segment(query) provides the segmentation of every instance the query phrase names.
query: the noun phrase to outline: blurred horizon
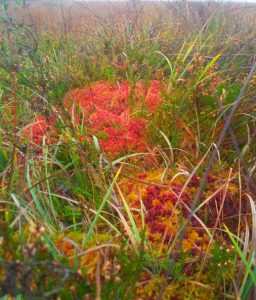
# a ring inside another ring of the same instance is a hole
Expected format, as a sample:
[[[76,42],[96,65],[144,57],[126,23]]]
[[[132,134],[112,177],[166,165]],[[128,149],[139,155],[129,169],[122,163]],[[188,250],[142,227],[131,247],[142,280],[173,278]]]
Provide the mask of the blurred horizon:
[[[193,2],[195,3],[200,2],[219,3],[240,3],[244,4],[249,3],[256,3],[256,0],[31,0],[26,2],[35,3],[66,3],[85,2],[111,2],[109,3],[118,2],[136,2],[140,3],[147,2]]]

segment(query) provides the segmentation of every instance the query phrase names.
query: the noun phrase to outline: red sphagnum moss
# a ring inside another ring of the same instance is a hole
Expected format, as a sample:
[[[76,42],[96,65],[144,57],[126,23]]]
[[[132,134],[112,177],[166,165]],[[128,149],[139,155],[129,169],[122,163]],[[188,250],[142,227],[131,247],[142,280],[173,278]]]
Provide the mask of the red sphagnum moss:
[[[101,149],[110,156],[115,156],[132,151],[140,152],[146,150],[147,138],[147,118],[141,113],[144,111],[154,112],[162,101],[160,94],[160,85],[158,81],[151,81],[149,88],[139,81],[134,86],[127,82],[123,82],[119,84],[112,84],[108,82],[99,82],[81,89],[77,89],[70,92],[64,101],[64,106],[76,123],[84,122],[90,130],[90,133],[94,135],[98,138]],[[53,121],[48,122],[43,116],[37,116],[22,134],[29,138],[36,144],[40,145],[47,130],[47,128],[52,127]]]
[[[41,145],[43,141],[44,136],[47,134],[48,129],[51,129],[53,124],[53,120],[48,121],[44,116],[40,115],[39,115],[35,117],[31,123],[26,126],[24,130],[22,130],[21,135],[32,142],[37,145]]]

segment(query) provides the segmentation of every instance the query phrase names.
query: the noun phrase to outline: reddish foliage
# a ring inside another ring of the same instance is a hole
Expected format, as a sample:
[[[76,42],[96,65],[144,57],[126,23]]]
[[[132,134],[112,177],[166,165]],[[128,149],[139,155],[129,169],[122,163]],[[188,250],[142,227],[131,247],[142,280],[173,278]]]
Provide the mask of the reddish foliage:
[[[146,146],[146,117],[138,117],[142,109],[146,107],[150,112],[154,111],[162,100],[160,97],[160,86],[158,81],[152,81],[150,87],[148,88],[140,82],[137,83],[133,86],[126,82],[119,84],[111,84],[107,82],[100,82],[88,87],[88,86],[83,89],[77,89],[70,92],[64,101],[64,107],[68,109],[70,116],[74,117],[76,123],[80,122],[78,112],[82,113],[84,122],[89,126],[91,133],[97,136],[102,150],[111,156],[117,156],[131,150],[140,151],[144,151]],[[28,137],[32,137],[33,142],[40,145],[47,129],[52,123],[47,121],[43,116],[38,116],[29,126],[30,129],[23,132]],[[36,123],[39,119],[41,124]]]
[[[169,188],[162,188],[158,186],[152,186],[146,187],[143,193],[142,199],[146,210],[146,217],[145,219],[147,227],[149,231],[149,239],[152,240],[158,239],[159,235],[161,238],[164,236],[164,241],[168,243],[174,233],[174,229],[177,225],[178,219],[177,209],[181,209],[183,213],[182,206],[179,205],[175,208],[180,193],[182,189],[182,185],[177,183],[173,183]],[[185,203],[189,203],[190,199],[187,193],[184,191],[180,199]],[[137,199],[130,204],[138,209],[141,205],[139,199]],[[187,212],[184,208],[184,212],[188,213]]]
[[[190,209],[192,205],[200,183],[200,177],[196,176],[192,177],[186,187],[184,187],[187,181],[187,176],[176,176],[175,172],[166,173],[164,183],[160,179],[162,175],[162,169],[158,172],[149,172],[136,175],[139,181],[135,182],[125,179],[121,182],[122,191],[132,208],[141,209],[143,202],[143,208],[145,208],[145,218],[146,232],[148,239],[154,243],[161,242],[167,244],[172,241],[181,226],[188,217],[190,213]],[[226,189],[225,184],[227,174],[223,173],[221,177],[211,174],[207,175],[207,184],[204,189],[199,204],[205,203],[202,208],[197,213],[197,217],[207,226],[213,228],[217,221],[225,220],[229,227],[233,229],[232,224],[236,224],[238,218],[234,215],[239,215],[239,190],[236,184],[230,181]],[[188,250],[199,251],[202,244],[207,241],[201,222],[196,218],[192,217],[183,242],[183,249]],[[141,215],[134,213],[138,226],[142,226],[141,219]],[[242,203],[241,211],[245,213],[245,199],[241,199]],[[144,183],[151,183],[150,187]],[[171,176],[175,175],[175,179]]]
[[[111,112],[116,115],[120,115],[124,112],[129,108],[129,101],[132,96],[133,98],[133,102],[137,102],[136,105],[143,101],[146,106],[148,106],[151,111],[155,110],[159,104],[161,100],[160,95],[160,86],[158,81],[152,81],[150,87],[148,88],[139,81],[135,86],[130,85],[127,81],[120,84],[111,84],[107,82],[101,82],[85,88],[83,89],[77,89],[69,93],[67,97],[64,102],[64,105],[72,110],[72,106],[79,104],[81,111],[87,115],[89,115],[99,111],[104,111]]]
[[[142,151],[145,149],[146,137],[146,122],[145,118],[138,118],[133,117],[134,113],[140,111],[144,104],[150,111],[154,111],[161,101],[160,94],[160,87],[158,81],[153,81],[148,89],[140,81],[133,87],[126,82],[114,85],[107,82],[98,83],[83,89],[78,89],[71,92],[64,101],[64,105],[68,108],[71,115],[75,115],[76,120],[78,116],[74,112],[78,106],[89,124],[93,134],[99,137],[99,142],[103,151],[112,156],[120,155],[123,152],[127,152],[130,150]]]
[[[35,117],[32,123],[31,123],[22,131],[22,135],[33,142],[34,143],[38,145],[41,145],[43,140],[43,138],[46,134],[49,127],[53,124],[53,120],[47,121],[44,116],[40,115],[36,117]]]

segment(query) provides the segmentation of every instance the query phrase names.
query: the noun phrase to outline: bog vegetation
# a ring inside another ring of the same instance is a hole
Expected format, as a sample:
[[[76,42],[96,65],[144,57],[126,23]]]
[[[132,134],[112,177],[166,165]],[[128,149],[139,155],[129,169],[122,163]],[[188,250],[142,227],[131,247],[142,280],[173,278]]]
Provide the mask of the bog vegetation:
[[[114,2],[44,3],[40,1],[30,4],[23,1],[12,2],[1,0],[0,25],[0,293],[1,299],[166,299],[256,299],[256,208],[255,204],[256,138],[256,64],[256,5],[184,2]]]

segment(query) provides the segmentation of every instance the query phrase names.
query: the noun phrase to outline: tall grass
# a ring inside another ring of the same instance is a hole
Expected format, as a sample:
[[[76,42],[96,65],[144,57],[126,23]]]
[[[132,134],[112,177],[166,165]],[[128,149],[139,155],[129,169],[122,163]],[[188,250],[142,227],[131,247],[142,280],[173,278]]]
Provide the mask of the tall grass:
[[[0,202],[0,266],[0,296],[25,299],[58,297],[64,299],[251,299],[255,294],[255,103],[256,78],[254,67],[256,6],[252,4],[223,4],[211,2],[93,3],[54,4],[38,3],[29,5],[25,2],[12,4],[2,0],[0,15]],[[73,107],[71,114],[63,102],[70,91],[94,86],[98,82],[107,82],[118,86],[127,81],[132,91],[128,100],[132,118],[146,120],[147,143],[142,152],[126,149],[117,157],[103,151],[102,146],[103,132],[93,133],[81,108]],[[136,83],[141,82],[149,88],[152,80],[158,81],[162,103],[153,112],[146,108],[145,99],[136,95]],[[40,145],[22,134],[37,115],[43,115],[47,122],[54,120],[53,128],[48,128]]]

